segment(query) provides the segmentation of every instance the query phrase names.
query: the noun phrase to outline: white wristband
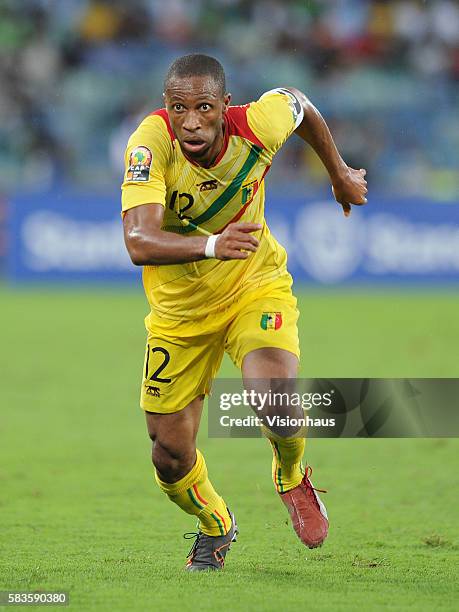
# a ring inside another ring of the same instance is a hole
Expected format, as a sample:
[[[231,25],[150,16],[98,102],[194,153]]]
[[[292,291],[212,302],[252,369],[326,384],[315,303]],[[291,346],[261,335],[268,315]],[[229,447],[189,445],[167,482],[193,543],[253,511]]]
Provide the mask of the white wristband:
[[[205,254],[206,258],[215,258],[215,244],[219,236],[220,235],[212,235],[208,238],[205,249]]]

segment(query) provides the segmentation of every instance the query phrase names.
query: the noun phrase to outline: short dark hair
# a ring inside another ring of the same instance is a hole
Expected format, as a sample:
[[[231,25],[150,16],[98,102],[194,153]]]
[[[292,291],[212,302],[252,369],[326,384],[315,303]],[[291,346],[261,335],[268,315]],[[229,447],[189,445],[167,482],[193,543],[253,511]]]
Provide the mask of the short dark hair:
[[[223,68],[219,61],[212,57],[202,54],[191,54],[180,57],[174,61],[169,68],[164,81],[164,91],[166,91],[171,81],[177,78],[181,78],[193,76],[210,76],[219,87],[222,95],[226,94],[226,82],[225,73]]]

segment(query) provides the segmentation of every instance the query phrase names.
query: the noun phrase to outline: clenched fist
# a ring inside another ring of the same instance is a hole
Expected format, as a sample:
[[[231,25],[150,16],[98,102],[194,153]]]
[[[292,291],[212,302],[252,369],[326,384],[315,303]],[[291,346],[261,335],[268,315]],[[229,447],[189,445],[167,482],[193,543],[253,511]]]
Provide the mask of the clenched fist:
[[[351,212],[351,205],[362,205],[367,203],[366,193],[368,192],[367,187],[367,181],[365,180],[366,170],[362,169],[357,170],[347,166],[347,171],[341,175],[339,179],[333,182],[332,191],[336,200],[342,207],[345,216],[349,216]]]
[[[247,259],[250,253],[256,251],[259,245],[259,241],[251,234],[262,229],[262,225],[255,223],[231,223],[221,234],[216,241],[215,246],[215,258],[222,260]]]

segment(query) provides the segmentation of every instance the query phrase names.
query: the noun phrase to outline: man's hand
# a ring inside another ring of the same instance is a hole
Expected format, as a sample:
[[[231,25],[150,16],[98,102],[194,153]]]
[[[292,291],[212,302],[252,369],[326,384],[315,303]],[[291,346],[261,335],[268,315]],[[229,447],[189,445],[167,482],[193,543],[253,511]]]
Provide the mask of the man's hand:
[[[333,193],[337,202],[342,206],[345,216],[349,216],[351,211],[351,205],[361,205],[366,203],[367,184],[365,180],[366,169],[356,170],[347,166],[337,149],[327,124],[318,110],[302,92],[294,88],[288,88],[301,104],[303,108],[303,120],[294,132],[312,147],[319,157],[327,170],[331,180]]]
[[[234,223],[229,225],[218,238],[215,244],[215,258],[222,260],[248,259],[250,252],[255,252],[259,245],[259,241],[250,233],[262,229],[262,225],[254,223]]]
[[[349,167],[347,169],[340,178],[333,182],[332,189],[333,194],[336,200],[342,206],[345,217],[348,217],[351,212],[351,205],[362,205],[367,203],[366,195],[367,193],[367,181],[365,180],[366,170],[362,169],[357,170]]]

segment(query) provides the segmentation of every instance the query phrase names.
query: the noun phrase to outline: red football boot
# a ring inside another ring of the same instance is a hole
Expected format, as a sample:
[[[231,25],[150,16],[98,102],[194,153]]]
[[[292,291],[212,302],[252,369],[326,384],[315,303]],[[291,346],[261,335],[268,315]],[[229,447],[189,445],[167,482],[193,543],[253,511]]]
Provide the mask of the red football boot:
[[[327,491],[314,488],[309,479],[312,473],[312,468],[307,466],[303,479],[298,486],[284,493],[279,494],[283,502],[286,506],[289,512],[295,532],[303,543],[310,548],[320,547],[327,536],[329,524],[326,510],[324,505],[318,496],[317,491],[325,493]]]

